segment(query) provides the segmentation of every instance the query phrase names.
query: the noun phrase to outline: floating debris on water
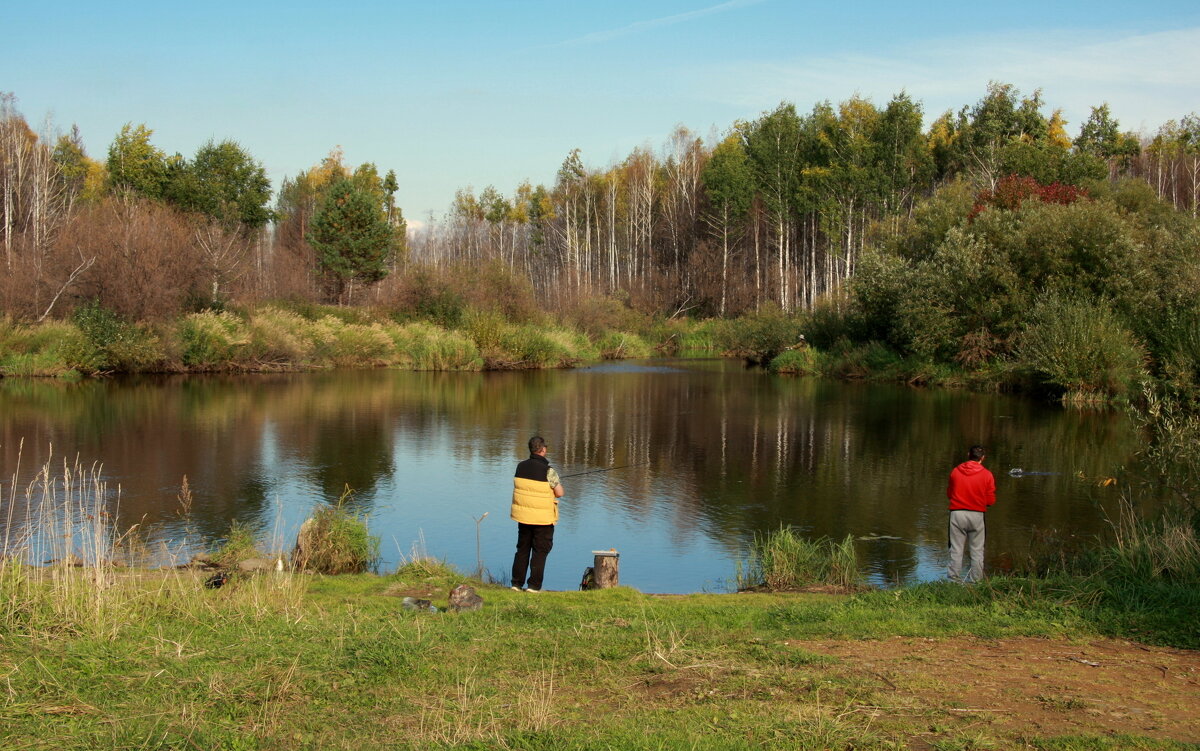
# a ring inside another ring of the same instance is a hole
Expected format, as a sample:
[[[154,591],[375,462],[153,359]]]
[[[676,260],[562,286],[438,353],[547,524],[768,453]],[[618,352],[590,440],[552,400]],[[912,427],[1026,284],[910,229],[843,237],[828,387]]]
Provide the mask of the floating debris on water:
[[[1031,471],[1026,471],[1020,468],[1011,468],[1007,474],[1013,477],[1034,476],[1053,476],[1061,474],[1057,472]]]

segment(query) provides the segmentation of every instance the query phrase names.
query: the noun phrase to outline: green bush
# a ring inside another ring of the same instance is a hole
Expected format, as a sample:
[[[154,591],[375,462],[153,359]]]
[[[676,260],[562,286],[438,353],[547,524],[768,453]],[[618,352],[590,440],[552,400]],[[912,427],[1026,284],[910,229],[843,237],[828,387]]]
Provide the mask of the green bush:
[[[566,328],[534,324],[516,325],[508,323],[498,312],[472,311],[466,319],[465,328],[475,343],[488,368],[495,369],[515,369],[571,366],[583,360],[599,359],[601,351],[581,332]]]
[[[558,345],[565,354],[559,361],[558,365],[572,365],[582,361],[592,361],[601,359],[600,350],[585,333],[574,329],[554,326],[545,328],[545,334],[550,340]]]
[[[1181,305],[1164,311],[1149,329],[1152,337],[1151,350],[1158,367],[1158,374],[1169,387],[1179,394],[1195,394],[1200,388],[1200,310],[1190,306],[1186,307]]]
[[[733,323],[728,319],[710,319],[700,320],[684,317],[666,319],[659,319],[636,331],[653,349],[666,355],[693,352],[714,352],[720,350],[724,342],[733,340],[732,336],[727,335]]]
[[[428,284],[426,285],[414,285],[414,298],[412,302],[412,311],[417,316],[447,328],[457,328],[463,325],[468,309],[468,304],[461,293],[441,284]]]
[[[106,371],[131,372],[143,371],[161,360],[161,351],[157,337],[149,330],[126,321],[115,313],[105,308],[96,300],[75,309],[71,319],[91,345],[78,352],[79,361],[73,364],[77,370],[87,373]]]
[[[235,366],[243,350],[250,341],[244,322],[234,314],[226,312],[219,313],[207,311],[188,315],[179,323],[178,330],[184,364],[192,368],[214,370]]]
[[[470,310],[463,316],[463,329],[475,343],[480,352],[486,354],[498,350],[505,333],[509,325],[502,315],[494,311]]]
[[[720,319],[712,319],[700,321],[692,319],[674,319],[676,330],[672,332],[677,338],[679,351],[688,352],[711,351],[716,350],[716,342]]]
[[[773,372],[778,374],[801,375],[818,375],[821,371],[821,357],[817,351],[809,347],[803,347],[786,351],[771,360],[768,367]]]
[[[821,299],[811,310],[802,315],[800,322],[800,331],[809,345],[823,351],[829,351],[839,339],[863,340],[864,327],[863,316],[854,299],[848,295],[843,295],[836,298]]]
[[[823,370],[826,374],[843,379],[896,378],[903,369],[903,360],[896,352],[880,341],[870,341],[858,346],[851,345],[848,341],[843,340],[835,346],[833,351],[822,360],[826,363]]]
[[[1052,295],[1039,302],[1031,312],[1029,324],[1018,339],[1017,354],[1020,363],[1044,381],[1061,389],[1073,398],[1084,399],[1092,397],[1105,398],[1124,394],[1145,376],[1145,353],[1129,331],[1108,306],[1072,297]]]
[[[718,348],[727,354],[765,364],[788,347],[797,344],[801,339],[801,325],[799,319],[788,315],[778,308],[766,308],[755,313],[729,322],[716,331]]]

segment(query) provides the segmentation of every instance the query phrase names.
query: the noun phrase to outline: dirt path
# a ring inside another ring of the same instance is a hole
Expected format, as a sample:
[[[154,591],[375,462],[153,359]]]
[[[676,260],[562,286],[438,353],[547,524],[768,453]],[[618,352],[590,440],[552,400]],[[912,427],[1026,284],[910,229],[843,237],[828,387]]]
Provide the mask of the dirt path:
[[[844,669],[874,677],[889,689],[895,700],[857,709],[882,719],[932,713],[930,739],[939,735],[933,725],[950,726],[960,731],[972,724],[989,733],[1010,737],[1124,733],[1189,742],[1200,741],[1200,652],[1145,646],[1118,640],[1076,642],[1028,638],[995,640],[898,638],[882,641],[789,641],[788,645],[837,658]]]

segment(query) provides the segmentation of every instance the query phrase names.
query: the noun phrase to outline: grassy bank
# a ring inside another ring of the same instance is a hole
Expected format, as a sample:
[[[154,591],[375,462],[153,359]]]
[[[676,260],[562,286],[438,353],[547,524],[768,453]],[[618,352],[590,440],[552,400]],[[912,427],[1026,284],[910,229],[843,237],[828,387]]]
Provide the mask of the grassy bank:
[[[242,372],[387,367],[411,370],[457,370],[562,368],[600,359],[634,358],[710,345],[702,324],[684,321],[627,320],[637,330],[608,327],[603,321],[582,325],[572,320],[509,318],[500,313],[469,308],[450,321],[360,309],[325,306],[266,306],[248,310],[200,311],[169,322],[142,325],[126,321],[93,304],[79,309],[70,320],[28,325],[0,318],[0,376],[74,377],[113,373],[238,371]]]
[[[594,361],[697,353],[741,359],[780,374],[1054,395],[1070,403],[1091,404],[1134,399],[1135,380],[1155,377],[1127,356],[1137,348],[1112,333],[1114,324],[1089,307],[1065,304],[1046,313],[1044,324],[1001,353],[990,334],[976,332],[965,337],[959,357],[942,359],[907,352],[881,340],[864,339],[854,306],[788,313],[770,307],[733,319],[667,319],[637,314],[613,299],[597,298],[561,315],[525,312],[518,314],[466,306],[417,312],[311,305],[267,305],[254,308],[200,311],[163,323],[131,323],[94,304],[78,308],[69,320],[27,324],[0,317],[0,376],[76,378],[117,373],[273,372],[349,368],[388,368],[429,371],[462,371],[567,368]],[[1158,382],[1191,390],[1183,370]]]
[[[444,609],[448,589],[464,578],[435,564],[417,563],[388,576],[314,577],[285,573],[236,578],[220,590],[205,590],[195,572],[111,573],[100,586],[82,570],[58,571],[53,580],[81,579],[69,608],[54,608],[35,590],[0,623],[0,660],[7,688],[0,702],[0,745],[6,748],[368,748],[673,749],[710,748],[1014,748],[1072,749],[1183,748],[1178,733],[1139,731],[1134,724],[1115,737],[1096,732],[1020,730],[957,696],[923,689],[946,678],[934,662],[917,674],[863,665],[852,653],[881,639],[934,644],[950,658],[976,639],[1004,645],[1039,643],[1038,651],[1094,639],[1103,629],[1082,610],[1017,583],[968,589],[941,584],[851,596],[764,594],[652,597],[628,589],[534,595],[478,585],[486,603],[478,613],[416,612],[400,608],[402,596],[426,597]],[[1040,695],[1068,718],[1095,708],[1069,688],[1049,686]],[[6,596],[21,570],[9,568]]]

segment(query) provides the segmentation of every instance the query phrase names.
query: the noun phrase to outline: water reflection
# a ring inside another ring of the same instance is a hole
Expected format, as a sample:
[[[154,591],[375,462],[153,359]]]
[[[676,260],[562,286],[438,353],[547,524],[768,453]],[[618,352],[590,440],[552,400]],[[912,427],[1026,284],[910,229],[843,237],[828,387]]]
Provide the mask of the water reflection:
[[[103,462],[110,489],[120,486],[120,524],[140,523],[161,539],[179,538],[186,529],[178,513],[180,488],[186,475],[193,499],[190,530],[207,539],[221,536],[233,518],[287,542],[314,504],[335,501],[349,488],[354,509],[370,514],[389,568],[417,545],[467,571],[481,563],[498,575],[506,569],[515,535],[506,514],[512,471],[530,434],[547,436],[551,461],[565,474],[615,466],[623,468],[569,479],[546,586],[573,589],[593,549],[614,547],[622,551],[622,581],[650,592],[722,589],[753,535],[788,523],[815,535],[860,537],[859,550],[876,582],[939,578],[945,559],[945,476],[971,442],[986,442],[1000,500],[989,518],[989,556],[1025,554],[1034,528],[1097,533],[1105,523],[1099,505],[1116,494],[1077,479],[1110,474],[1133,454],[1137,439],[1127,419],[1118,412],[1072,412],[1003,396],[778,378],[720,361],[674,361],[665,363],[608,365],[566,372],[443,374],[383,371],[235,377],[147,378],[72,384],[9,380],[0,382],[0,456],[6,481],[21,467],[18,486],[51,455]],[[482,562],[475,559],[475,520],[485,513]],[[1060,474],[1009,477],[1009,466]]]

